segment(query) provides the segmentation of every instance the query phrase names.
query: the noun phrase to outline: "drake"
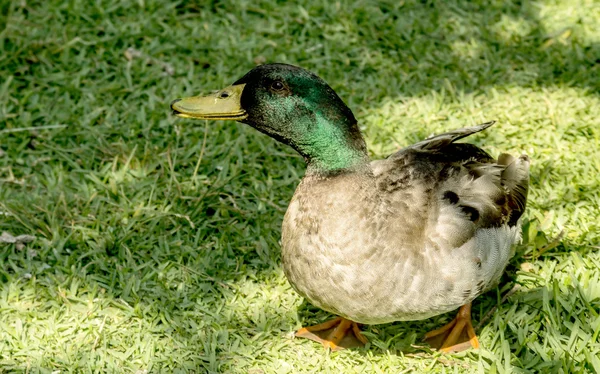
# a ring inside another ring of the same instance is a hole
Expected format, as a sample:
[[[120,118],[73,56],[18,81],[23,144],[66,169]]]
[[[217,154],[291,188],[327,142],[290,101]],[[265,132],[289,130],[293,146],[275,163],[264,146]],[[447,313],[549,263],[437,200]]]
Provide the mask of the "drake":
[[[244,123],[293,148],[304,157],[308,168],[289,205],[282,224],[282,261],[284,272],[294,289],[313,304],[340,317],[319,325],[302,328],[295,334],[317,341],[334,350],[367,343],[357,324],[378,324],[396,321],[424,319],[460,308],[457,317],[447,325],[425,335],[431,344],[445,351],[455,351],[479,346],[471,321],[471,302],[498,281],[512,254],[511,247],[520,235],[519,219],[527,205],[529,158],[525,155],[516,158],[504,153],[495,159],[474,145],[455,141],[489,128],[493,122],[457,130],[431,137],[401,150],[382,160],[371,161],[354,115],[329,85],[319,77],[304,69],[287,64],[266,64],[254,68],[232,85],[210,95],[178,99],[170,103],[174,114],[184,118],[234,120]]]

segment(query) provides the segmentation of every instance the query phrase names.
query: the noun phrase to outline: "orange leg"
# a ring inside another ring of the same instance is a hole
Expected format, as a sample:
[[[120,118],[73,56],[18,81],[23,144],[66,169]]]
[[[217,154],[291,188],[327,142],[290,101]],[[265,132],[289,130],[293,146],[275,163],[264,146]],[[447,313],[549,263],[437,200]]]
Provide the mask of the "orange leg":
[[[472,348],[479,349],[479,343],[471,322],[471,302],[464,305],[460,308],[456,318],[446,325],[438,329],[431,331],[425,335],[425,340],[430,342],[432,346],[439,349],[444,352],[456,352]]]
[[[302,328],[296,332],[295,336],[309,339],[321,343],[325,348],[335,351],[350,347],[364,346],[368,341],[360,331],[358,324],[354,322],[341,317],[338,317],[334,319],[318,325]]]

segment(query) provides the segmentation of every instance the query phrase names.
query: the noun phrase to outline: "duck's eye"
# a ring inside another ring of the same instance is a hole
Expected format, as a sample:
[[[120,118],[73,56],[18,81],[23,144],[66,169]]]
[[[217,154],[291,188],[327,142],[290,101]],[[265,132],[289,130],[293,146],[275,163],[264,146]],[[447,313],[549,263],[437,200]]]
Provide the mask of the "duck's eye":
[[[219,96],[221,98],[225,98],[229,97],[229,93],[225,91],[224,91],[220,93]]]
[[[284,84],[280,81],[275,81],[271,84],[271,88],[274,90],[279,91],[284,89]]]

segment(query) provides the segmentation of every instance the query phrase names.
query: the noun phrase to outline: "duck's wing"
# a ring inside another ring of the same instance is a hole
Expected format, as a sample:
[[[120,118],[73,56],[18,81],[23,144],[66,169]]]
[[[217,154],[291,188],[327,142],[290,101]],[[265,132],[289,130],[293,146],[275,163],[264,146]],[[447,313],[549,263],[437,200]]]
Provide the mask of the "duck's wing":
[[[496,160],[474,145],[455,141],[490,127],[494,123],[487,123],[482,125],[441,134],[403,149],[384,160],[376,161],[371,164],[378,191],[379,220],[385,223],[385,230],[377,229],[377,234],[386,238],[381,241],[391,248],[398,242],[398,250],[388,250],[390,263],[396,263],[409,280],[403,283],[402,289],[415,289],[419,297],[418,301],[398,296],[402,304],[440,312],[467,304],[498,281],[512,254],[512,245],[519,235],[518,220],[525,208],[528,188],[529,158],[525,155],[516,158],[504,153]],[[456,332],[461,333],[462,327],[453,328],[444,346],[456,345]],[[468,335],[472,341],[475,336],[471,325]],[[470,326],[469,320],[460,325],[457,321],[455,326]]]
[[[484,130],[495,124],[496,121],[491,121],[476,126],[459,129],[437,135],[432,136],[420,142],[414,144],[407,148],[413,149],[432,150],[441,149],[458,140]]]
[[[525,209],[528,187],[529,173],[529,158],[525,155],[516,158],[504,153],[496,160],[475,145],[464,143],[453,143],[457,140],[484,130],[495,123],[489,122],[481,125],[457,130],[432,137],[396,152],[386,159],[372,163],[372,167],[382,193],[382,199],[393,205],[401,201],[409,201],[407,214],[412,215],[415,226],[421,224],[428,227],[426,236],[441,235],[445,242],[438,244],[449,247],[459,246],[472,238],[479,229],[507,226],[511,227],[515,225]]]
[[[405,148],[403,148],[387,157],[387,159],[394,160],[402,157],[405,153],[416,150],[427,151],[440,151],[452,144],[455,145],[450,149],[445,149],[446,154],[453,154],[458,152],[458,158],[485,158],[492,159],[489,155],[479,148],[470,144],[453,144],[456,141],[482,131],[495,124],[495,121],[491,121],[476,126],[463,128],[432,136],[422,141],[416,143]]]

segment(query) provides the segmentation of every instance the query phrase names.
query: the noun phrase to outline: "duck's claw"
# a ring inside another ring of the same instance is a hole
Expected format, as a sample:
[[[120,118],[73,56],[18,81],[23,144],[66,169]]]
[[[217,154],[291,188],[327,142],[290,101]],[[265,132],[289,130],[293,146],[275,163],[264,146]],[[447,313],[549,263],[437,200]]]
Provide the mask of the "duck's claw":
[[[357,323],[338,316],[338,318],[313,326],[302,328],[296,332],[295,336],[309,339],[321,343],[327,349],[334,351],[340,350],[346,348],[360,347],[365,345],[368,341],[361,332]]]
[[[461,307],[455,319],[446,325],[438,329],[428,332],[425,336],[425,340],[433,347],[447,353],[452,352],[457,352],[472,348],[479,349],[479,343],[471,322],[471,302]]]

